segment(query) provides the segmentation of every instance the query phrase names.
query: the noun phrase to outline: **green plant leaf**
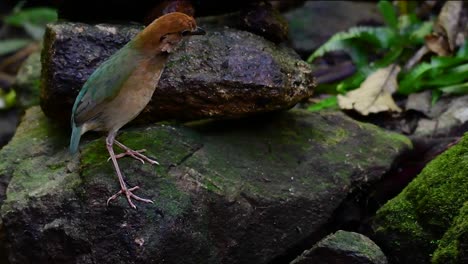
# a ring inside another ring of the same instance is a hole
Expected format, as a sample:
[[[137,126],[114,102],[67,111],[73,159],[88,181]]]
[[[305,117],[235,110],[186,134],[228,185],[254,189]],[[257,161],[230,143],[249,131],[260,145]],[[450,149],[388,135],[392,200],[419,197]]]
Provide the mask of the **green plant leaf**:
[[[0,40],[0,56],[11,53],[24,47],[30,43],[32,41],[28,39],[7,39],[5,40]]]
[[[7,109],[13,107],[16,103],[16,92],[12,89],[7,93],[5,94],[1,88],[0,90],[0,109]]]
[[[463,83],[455,85],[448,86],[440,88],[438,89],[444,93],[453,94],[467,94],[468,92],[468,81],[467,83]]]
[[[331,96],[326,98],[325,98],[314,104],[310,105],[307,109],[309,111],[317,111],[325,109],[338,109],[337,97],[335,96]]]
[[[398,28],[400,32],[400,34],[404,35],[408,35],[408,33],[410,33],[416,24],[417,25],[421,23],[421,22],[415,14],[411,13],[407,14],[401,15],[398,17]]]
[[[433,28],[434,22],[432,21],[426,21],[415,26],[415,27],[409,34],[409,39],[412,45],[413,44],[423,44],[425,40],[425,36],[431,33]]]
[[[405,74],[401,74],[398,91],[399,93],[407,95],[418,91],[421,89],[422,82],[422,78],[432,69],[432,67],[430,63],[422,62],[424,63],[422,63],[415,67],[409,72]]]
[[[439,76],[430,76],[433,77],[423,83],[424,86],[428,86],[437,87],[443,86],[454,85],[463,82],[468,79],[468,64],[465,64],[454,67],[445,71],[444,72],[439,74]]]
[[[444,74],[446,69],[456,66],[463,63],[463,62],[468,61],[468,58],[449,57],[445,57],[435,56],[431,58],[431,62],[432,68],[430,71],[430,78],[434,79],[438,77],[439,76]]]
[[[361,84],[366,78],[368,74],[367,74],[362,71],[358,71],[353,75],[351,77],[347,78],[339,83],[336,88],[338,93],[345,93],[348,91],[358,88]]]
[[[395,9],[391,3],[387,1],[383,0],[384,1],[379,1],[378,6],[378,8],[383,17],[386,24],[394,30],[398,30],[398,17],[396,13]]]
[[[439,56],[433,56],[431,59],[431,66],[435,68],[447,68],[455,66],[462,63],[463,62],[468,60],[468,58],[459,57]]]
[[[395,40],[395,35],[388,27],[354,27],[345,32],[340,32],[334,35],[311,55],[307,60],[310,63],[318,57],[323,56],[326,52],[341,50],[345,50],[350,52],[350,56],[359,58],[363,56],[360,54],[353,54],[353,52],[359,51],[359,43],[367,43],[367,50],[369,45],[369,44],[378,49],[384,49],[390,46],[390,43]]]
[[[402,53],[403,51],[403,47],[399,46],[395,46],[397,47],[393,48],[381,59],[372,63],[372,67],[375,68],[382,68],[387,66],[390,64],[394,63]]]
[[[45,26],[48,23],[52,22],[57,21],[58,16],[56,10],[54,9],[43,7],[32,8],[24,9],[7,16],[4,20],[5,23],[10,25],[20,27],[27,23],[37,25],[41,25]]]
[[[433,107],[438,100],[439,100],[443,93],[441,93],[443,92],[437,89],[433,90],[432,89],[431,97],[432,95],[431,100],[431,104]]]

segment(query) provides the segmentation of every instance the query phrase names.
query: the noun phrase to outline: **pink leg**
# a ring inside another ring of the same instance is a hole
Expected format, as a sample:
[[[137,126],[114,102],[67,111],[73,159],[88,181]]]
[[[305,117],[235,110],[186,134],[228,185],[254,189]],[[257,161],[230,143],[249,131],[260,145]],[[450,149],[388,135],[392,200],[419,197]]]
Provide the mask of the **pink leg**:
[[[115,154],[113,148],[113,144],[115,140],[115,132],[110,132],[106,139],[106,145],[117,174],[121,188],[121,190],[112,196],[107,200],[107,205],[111,201],[117,198],[120,194],[125,194],[126,197],[128,202],[132,208],[136,209],[136,207],[132,201],[132,198],[136,200],[148,203],[153,203],[153,201],[139,197],[133,194],[132,191],[134,191],[138,189],[140,187],[136,186],[131,188],[128,188],[125,182],[124,182],[122,174],[119,168]]]
[[[145,161],[145,160],[151,164],[154,164],[159,165],[159,163],[157,161],[153,160],[142,154],[141,153],[146,151],[145,149],[139,150],[133,150],[129,148],[123,144],[116,140],[114,140],[115,144],[116,144],[126,152],[119,154],[115,156],[117,160],[118,159],[126,156],[130,156],[135,159],[141,161],[144,165]]]

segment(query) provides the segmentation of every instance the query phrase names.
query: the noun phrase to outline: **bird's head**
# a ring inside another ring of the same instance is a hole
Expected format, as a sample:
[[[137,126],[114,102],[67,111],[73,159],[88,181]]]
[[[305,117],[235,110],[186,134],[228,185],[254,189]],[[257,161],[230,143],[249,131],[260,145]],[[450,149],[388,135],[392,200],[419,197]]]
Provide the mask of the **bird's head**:
[[[205,31],[197,26],[194,18],[183,13],[173,12],[162,16],[155,20],[142,31],[136,38],[137,45],[143,49],[152,52],[166,52],[170,53],[184,37],[187,37],[193,35],[201,35],[205,34]]]

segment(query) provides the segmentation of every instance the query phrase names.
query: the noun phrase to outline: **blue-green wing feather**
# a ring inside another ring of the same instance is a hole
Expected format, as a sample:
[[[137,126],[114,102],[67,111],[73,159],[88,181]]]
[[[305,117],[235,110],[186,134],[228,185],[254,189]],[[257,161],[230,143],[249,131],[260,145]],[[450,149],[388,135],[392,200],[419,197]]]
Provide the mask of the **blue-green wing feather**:
[[[72,110],[72,122],[79,126],[87,121],[94,119],[99,114],[106,103],[117,95],[122,86],[138,65],[141,54],[130,45],[128,44],[121,49],[98,67],[86,82],[77,97]]]
[[[122,86],[138,65],[142,56],[140,52],[132,47],[132,42],[130,42],[98,67],[88,79],[82,88],[76,99],[72,110],[71,125],[73,129],[70,144],[70,152],[75,153],[78,149],[82,130],[81,126],[88,121],[93,120],[99,117],[105,109],[106,103],[116,96],[122,87]]]

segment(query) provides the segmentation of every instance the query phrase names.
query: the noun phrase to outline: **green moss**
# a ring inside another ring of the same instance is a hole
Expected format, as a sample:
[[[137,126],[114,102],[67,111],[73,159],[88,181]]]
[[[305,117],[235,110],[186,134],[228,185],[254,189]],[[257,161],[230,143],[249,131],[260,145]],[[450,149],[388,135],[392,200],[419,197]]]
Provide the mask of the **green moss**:
[[[395,198],[377,211],[377,221],[384,221],[384,224],[378,226],[376,232],[392,233],[394,232],[406,234],[410,235],[415,238],[426,240],[427,235],[422,226],[418,222],[418,218],[415,212],[413,204],[409,202],[406,198],[406,192],[403,192]],[[399,245],[399,241],[394,241],[395,245]]]
[[[190,206],[190,195],[179,188],[177,183],[178,179],[169,174],[169,168],[173,165],[177,165],[194,151],[196,151],[196,135],[189,131],[182,128],[177,130],[170,126],[160,125],[146,128],[143,135],[141,129],[125,129],[116,137],[120,142],[133,149],[147,149],[144,154],[157,160],[161,165],[144,164],[129,157],[118,159],[119,166],[129,186],[140,185],[140,190],[135,194],[152,199],[156,207],[164,213],[165,217],[173,218],[180,217]],[[103,137],[83,144],[81,155],[81,173],[84,183],[85,198],[87,192],[91,192],[95,186],[107,189],[109,194],[117,191],[119,187],[112,162],[107,161],[109,155]],[[116,203],[120,203],[125,207],[126,199],[117,199]],[[149,209],[147,217],[156,217],[155,213]],[[114,145],[114,150],[116,154],[122,151],[118,146]]]
[[[166,216],[171,217],[177,217],[182,215],[189,207],[191,203],[190,197],[188,193],[182,192],[182,190],[178,189],[175,181],[167,180],[158,185],[158,196],[156,200],[155,199],[155,204],[159,209],[163,211]]]
[[[75,173],[69,172],[67,166],[72,161],[66,150],[68,139],[64,131],[51,122],[41,114],[39,107],[33,107],[27,111],[20,126],[11,142],[0,151],[0,176],[7,178],[12,177],[7,190],[7,197],[2,210],[9,211],[12,202],[17,206],[21,206],[25,205],[31,196],[36,198],[50,194],[51,192],[60,193],[73,192],[73,190],[80,182],[78,175]]]
[[[452,221],[462,206],[464,202],[468,200],[468,179],[465,172],[468,171],[468,162],[467,158],[468,150],[468,138],[464,137],[460,142],[438,157],[423,170],[416,180],[411,183],[408,187],[408,199],[413,202],[419,215],[424,221],[425,224],[439,234],[443,234]]]
[[[458,144],[452,147],[427,165],[417,178],[408,185],[403,192],[383,206],[377,213],[376,224],[376,232],[382,236],[395,237],[395,241],[387,242],[387,252],[408,252],[412,251],[427,252],[427,258],[436,249],[437,243],[432,242],[442,239],[444,245],[437,250],[435,259],[441,263],[453,263],[438,260],[450,256],[456,255],[455,245],[458,239],[454,236],[448,238],[447,233],[457,228],[456,220],[462,207],[468,199],[468,178],[465,173],[468,169],[468,136],[465,136]],[[412,255],[403,253],[400,257],[407,261]]]
[[[461,250],[461,244],[468,244],[468,202],[465,202],[458,215],[454,220],[451,226],[439,242],[437,250],[435,251],[432,259],[432,263],[437,264],[452,264],[461,263],[461,256],[460,258]],[[463,254],[467,254],[466,252]]]
[[[379,138],[387,134],[373,127],[373,133],[365,137],[371,144],[359,144],[361,156],[366,157],[361,160],[354,154],[358,151],[352,141],[361,134],[362,130],[343,116],[332,113],[311,114],[304,111],[291,111],[280,118],[231,122],[215,122],[191,123],[191,128],[198,130],[205,135],[202,140],[206,145],[184,164],[194,169],[203,176],[200,180],[203,187],[211,191],[224,193],[228,196],[235,196],[241,193],[251,193],[269,200],[279,199],[286,200],[299,193],[318,193],[325,192],[340,182],[351,184],[350,171],[357,163],[359,167],[373,166],[380,161],[378,156],[382,154],[381,147],[372,142],[378,141],[385,143],[382,148],[391,146],[399,151],[402,146],[409,147],[404,137],[396,137],[385,140]],[[300,166],[301,162],[315,162],[303,160],[309,153],[317,153],[317,162],[314,170],[296,175],[288,172],[284,168],[294,168]],[[255,123],[249,128],[255,131],[243,130],[245,126],[244,122]],[[282,182],[287,184],[280,185],[274,184],[268,188],[264,187],[269,182]],[[326,167],[321,168],[318,161],[327,163]],[[375,157],[369,158],[369,153],[375,153]],[[335,124],[345,125],[346,129]],[[331,177],[321,177],[327,174]]]

